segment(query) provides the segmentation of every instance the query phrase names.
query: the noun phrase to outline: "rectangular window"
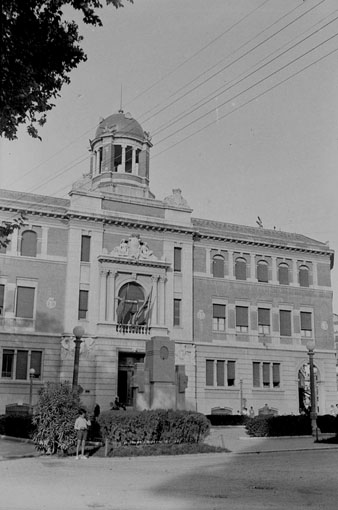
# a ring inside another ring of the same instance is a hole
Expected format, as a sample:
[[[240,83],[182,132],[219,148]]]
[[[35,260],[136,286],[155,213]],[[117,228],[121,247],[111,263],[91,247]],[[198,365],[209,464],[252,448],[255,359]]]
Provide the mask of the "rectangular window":
[[[128,173],[132,173],[132,160],[133,148],[130,146],[126,146],[125,153],[125,172]]]
[[[18,380],[26,380],[27,378],[28,358],[28,351],[24,350],[19,350],[17,351],[16,364],[16,374],[15,379]]]
[[[34,314],[34,302],[35,288],[29,287],[25,287],[17,286],[16,313],[16,317],[23,318],[33,318]]]
[[[177,272],[181,272],[182,268],[182,248],[178,247],[174,247],[174,271]]]
[[[253,388],[280,388],[280,363],[260,362],[253,362]]]
[[[89,292],[86,290],[80,290],[79,293],[79,304],[78,315],[78,319],[85,319],[87,318],[88,306],[88,296]]]
[[[235,384],[235,361],[228,361],[227,364],[227,382],[228,386],[234,386]]]
[[[42,364],[42,351],[31,350],[33,351],[18,349],[19,350],[9,349],[4,349],[2,355],[2,360],[1,377],[16,380],[29,380],[29,368],[34,368],[35,372],[34,378],[41,378]],[[30,359],[30,365],[28,364]]]
[[[6,378],[12,378],[13,373],[14,359],[14,353],[15,351],[11,349],[5,349],[3,350],[2,361],[2,366],[1,377]]]
[[[280,335],[283,336],[291,336],[291,311],[287,310],[280,310]]]
[[[253,362],[253,387],[260,387],[260,363],[258,362]]]
[[[173,325],[176,326],[180,326],[181,324],[181,299],[174,299],[174,308]]]
[[[236,306],[236,331],[239,332],[248,332],[248,307],[240,306]]]
[[[300,312],[301,332],[301,336],[306,337],[312,337],[312,316],[311,312]]]
[[[0,287],[0,315],[1,317],[4,313],[4,297],[5,285],[1,284]]]
[[[217,360],[216,365],[216,370],[217,386],[224,386],[225,384],[225,361],[223,360]]]
[[[90,260],[90,245],[91,237],[86,235],[82,235],[81,240],[81,258],[80,260],[84,262],[89,262]]]
[[[225,305],[219,304],[213,304],[213,330],[216,331],[225,331],[225,325],[226,309]]]
[[[206,385],[209,386],[213,386],[214,384],[214,361],[212,360],[206,360]]]
[[[270,334],[270,309],[264,308],[258,308],[258,328],[259,334]]]

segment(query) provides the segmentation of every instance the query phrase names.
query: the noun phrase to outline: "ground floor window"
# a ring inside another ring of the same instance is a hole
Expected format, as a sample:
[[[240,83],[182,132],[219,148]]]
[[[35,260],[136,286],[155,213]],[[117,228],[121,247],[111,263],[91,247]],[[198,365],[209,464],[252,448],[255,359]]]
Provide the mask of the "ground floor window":
[[[206,386],[221,387],[230,387],[235,385],[235,361],[229,360],[222,360],[206,359]]]
[[[280,363],[262,362],[253,362],[253,388],[279,388],[281,383],[280,376]]]
[[[25,380],[29,380],[29,370],[34,369],[35,371],[34,378],[41,378],[42,358],[42,351],[35,350],[13,349],[3,349],[2,356],[1,377],[6,379]]]

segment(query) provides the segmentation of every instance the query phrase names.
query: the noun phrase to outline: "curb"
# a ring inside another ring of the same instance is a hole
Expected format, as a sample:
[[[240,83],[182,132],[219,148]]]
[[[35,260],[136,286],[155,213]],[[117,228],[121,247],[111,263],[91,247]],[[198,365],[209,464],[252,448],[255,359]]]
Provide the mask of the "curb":
[[[28,438],[20,438],[12,436],[2,435],[0,435],[0,439],[3,440],[17,442],[25,443],[30,444],[34,444],[32,440]]]

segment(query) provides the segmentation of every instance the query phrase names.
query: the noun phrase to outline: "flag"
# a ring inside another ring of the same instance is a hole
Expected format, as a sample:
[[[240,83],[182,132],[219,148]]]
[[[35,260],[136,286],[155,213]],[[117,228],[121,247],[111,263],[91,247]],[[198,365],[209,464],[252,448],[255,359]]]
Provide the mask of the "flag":
[[[136,314],[134,319],[134,323],[139,325],[146,324],[148,323],[151,308],[152,288],[151,289],[148,295],[144,301],[144,302]]]
[[[122,324],[123,322],[124,315],[125,301],[125,297],[121,298],[119,298],[120,300],[119,304],[118,304],[116,312],[117,316],[117,323]]]

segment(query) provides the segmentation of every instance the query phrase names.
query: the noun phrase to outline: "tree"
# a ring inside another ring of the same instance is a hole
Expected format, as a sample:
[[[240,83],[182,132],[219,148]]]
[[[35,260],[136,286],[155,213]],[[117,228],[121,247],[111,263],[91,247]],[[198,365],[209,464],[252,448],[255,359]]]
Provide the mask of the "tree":
[[[10,242],[9,236],[12,234],[15,229],[19,229],[25,225],[25,221],[26,219],[21,212],[18,216],[11,221],[3,221],[0,225],[0,248],[6,248],[7,246]]]
[[[28,124],[27,131],[33,138],[39,138],[38,127],[46,123],[46,113],[55,106],[52,101],[58,96],[63,85],[70,83],[69,73],[87,58],[80,44],[83,39],[79,32],[79,25],[73,20],[66,20],[64,12],[65,7],[71,7],[76,11],[80,11],[84,23],[94,26],[103,26],[97,12],[102,6],[99,0],[2,0],[1,24],[2,28],[1,58],[0,125],[0,135],[10,139],[17,139],[17,130],[20,124]],[[118,8],[123,6],[123,0],[106,0],[106,4],[111,4]],[[132,4],[134,0],[126,0]]]

